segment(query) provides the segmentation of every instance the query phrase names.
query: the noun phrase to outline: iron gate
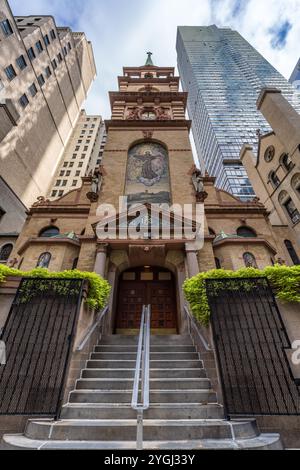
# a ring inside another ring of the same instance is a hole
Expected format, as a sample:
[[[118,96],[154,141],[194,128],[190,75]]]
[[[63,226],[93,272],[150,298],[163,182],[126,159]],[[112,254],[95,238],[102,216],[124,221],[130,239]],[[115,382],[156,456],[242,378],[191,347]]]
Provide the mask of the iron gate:
[[[17,292],[0,339],[6,343],[7,362],[5,366],[0,366],[0,414],[35,415],[57,415],[62,397],[62,392],[70,354],[74,329],[77,321],[82,294],[83,283],[82,279],[34,278],[23,278]]]
[[[300,414],[300,398],[299,389],[295,383],[286,353],[291,345],[271,288],[266,278],[228,279],[206,279],[206,287],[211,314],[213,334],[223,391],[224,405],[227,417],[231,415],[295,415]]]

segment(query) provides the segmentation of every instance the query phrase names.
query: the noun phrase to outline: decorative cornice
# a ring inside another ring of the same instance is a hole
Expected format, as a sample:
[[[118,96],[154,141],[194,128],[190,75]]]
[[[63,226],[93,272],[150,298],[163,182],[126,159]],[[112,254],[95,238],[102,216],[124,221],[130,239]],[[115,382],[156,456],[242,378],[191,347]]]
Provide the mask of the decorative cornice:
[[[81,245],[80,241],[68,238],[54,238],[56,237],[50,238],[37,237],[35,238],[30,238],[25,241],[20,247],[18,250],[18,255],[20,255],[27,249],[29,245],[34,244],[65,244],[80,247]]]
[[[222,245],[229,244],[244,244],[242,245],[249,244],[257,244],[264,245],[271,251],[275,254],[277,253],[276,249],[266,240],[261,238],[246,238],[248,237],[242,238],[243,237],[236,238],[232,238],[228,237],[213,243],[214,247],[218,247]]]
[[[120,120],[114,119],[116,120],[105,120],[105,125],[107,129],[115,127],[124,128],[134,128],[137,130],[144,130],[141,128],[148,127],[149,129],[149,121],[137,120],[139,121],[129,120]],[[154,121],[154,119],[151,123],[151,128],[157,129],[162,128],[177,128],[181,127],[187,128],[189,131],[191,127],[191,120],[170,120],[158,121],[160,120]]]
[[[156,101],[154,100],[159,97],[161,102],[182,101],[186,107],[188,94],[187,92],[170,92],[172,91],[164,92],[125,92],[119,91],[121,92],[109,92],[110,103],[112,108],[115,101],[122,101],[128,103],[135,103],[139,100],[142,100],[143,103],[152,102]]]

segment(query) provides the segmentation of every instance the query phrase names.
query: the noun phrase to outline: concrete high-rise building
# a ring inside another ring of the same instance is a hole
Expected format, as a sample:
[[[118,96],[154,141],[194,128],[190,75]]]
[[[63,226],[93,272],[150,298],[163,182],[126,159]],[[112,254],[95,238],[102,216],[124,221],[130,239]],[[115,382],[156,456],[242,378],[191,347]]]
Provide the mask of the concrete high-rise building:
[[[14,17],[7,0],[0,0],[0,171],[1,181],[0,210],[3,215],[0,221],[0,234],[4,237],[8,235],[14,238],[20,231],[26,216],[25,211],[38,197],[47,195],[67,144],[77,122],[83,103],[87,96],[90,87],[96,75],[96,70],[92,46],[83,33],[75,33],[68,27],[57,27],[53,17],[40,15],[22,17],[18,16]]]
[[[221,28],[214,25],[206,27],[190,27],[182,26],[178,28],[177,42],[178,66],[182,82],[183,90],[189,92],[188,105],[188,111],[193,123],[193,133],[201,167],[206,169],[209,174],[216,177],[217,186],[244,200],[255,195],[245,171],[240,161],[239,155],[241,147],[245,142],[257,148],[258,134],[263,134],[271,130],[268,124],[256,107],[256,101],[262,88],[267,86],[279,88],[287,99],[294,103],[295,99],[293,88],[283,76],[242,37],[239,33],[228,28]]]
[[[300,90],[300,57],[295,67],[289,80],[290,83],[298,90]]]
[[[96,167],[100,165],[106,138],[105,125],[101,116],[88,116],[84,110],[80,114],[80,115],[68,144],[63,155],[59,168],[55,176],[53,184],[49,196],[53,198],[61,197],[70,191],[79,188],[82,182],[81,178],[94,171]]]

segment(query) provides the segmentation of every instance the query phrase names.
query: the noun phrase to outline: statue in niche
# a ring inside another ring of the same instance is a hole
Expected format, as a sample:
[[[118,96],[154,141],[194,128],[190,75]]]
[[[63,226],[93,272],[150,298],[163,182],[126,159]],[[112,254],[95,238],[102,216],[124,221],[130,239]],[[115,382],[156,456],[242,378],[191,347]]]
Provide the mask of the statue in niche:
[[[202,174],[200,170],[196,168],[195,168],[192,174],[192,181],[196,194],[196,198],[197,202],[204,202],[208,195],[206,191],[204,189],[204,183]]]
[[[99,199],[98,198],[101,188],[103,180],[103,173],[100,166],[100,168],[95,169],[94,173],[90,174],[91,180],[91,191],[86,194],[88,198],[91,202],[95,202]]]

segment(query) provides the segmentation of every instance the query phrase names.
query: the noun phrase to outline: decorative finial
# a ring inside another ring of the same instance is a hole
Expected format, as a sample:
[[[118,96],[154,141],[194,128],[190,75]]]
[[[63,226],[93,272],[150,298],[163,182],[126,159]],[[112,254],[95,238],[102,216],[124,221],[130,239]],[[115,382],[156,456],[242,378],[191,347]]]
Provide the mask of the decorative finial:
[[[147,57],[148,55],[145,65],[148,66],[152,66],[155,64],[153,64],[151,56],[154,54],[151,52],[147,52]]]

